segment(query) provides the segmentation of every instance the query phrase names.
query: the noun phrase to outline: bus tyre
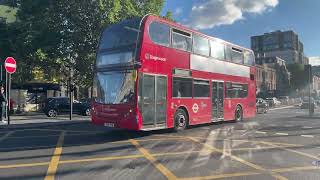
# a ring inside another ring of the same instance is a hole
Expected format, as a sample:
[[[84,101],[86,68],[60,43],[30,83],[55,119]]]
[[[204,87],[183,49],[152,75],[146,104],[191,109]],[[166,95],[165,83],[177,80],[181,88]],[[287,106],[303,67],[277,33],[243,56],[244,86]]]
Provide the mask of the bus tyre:
[[[243,112],[241,106],[237,106],[235,112],[235,120],[236,122],[240,122],[243,121]]]
[[[178,109],[175,114],[174,117],[174,130],[176,131],[180,131],[186,129],[186,128],[188,124],[188,117],[186,113],[183,109]]]

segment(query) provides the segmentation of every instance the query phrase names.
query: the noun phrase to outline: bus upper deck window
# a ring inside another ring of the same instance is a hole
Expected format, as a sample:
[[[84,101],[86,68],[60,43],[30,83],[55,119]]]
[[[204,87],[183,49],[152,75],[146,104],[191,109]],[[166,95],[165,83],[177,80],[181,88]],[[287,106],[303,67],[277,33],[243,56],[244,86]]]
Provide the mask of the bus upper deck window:
[[[152,41],[157,44],[165,46],[170,46],[170,27],[168,25],[157,22],[152,22],[149,27],[149,34]]]

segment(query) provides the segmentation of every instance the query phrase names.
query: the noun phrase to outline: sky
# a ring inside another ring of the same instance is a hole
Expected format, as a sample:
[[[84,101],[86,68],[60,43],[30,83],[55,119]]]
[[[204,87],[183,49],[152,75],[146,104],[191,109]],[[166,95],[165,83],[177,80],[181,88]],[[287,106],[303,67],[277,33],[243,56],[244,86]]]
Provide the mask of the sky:
[[[226,40],[242,46],[250,48],[250,37],[254,35],[260,35],[269,32],[279,30],[292,30],[296,32],[304,45],[304,49],[305,55],[309,57],[316,56],[320,56],[320,0],[166,0],[166,2],[162,12],[163,15],[168,11],[173,12],[173,17],[177,22],[190,27],[206,34]]]

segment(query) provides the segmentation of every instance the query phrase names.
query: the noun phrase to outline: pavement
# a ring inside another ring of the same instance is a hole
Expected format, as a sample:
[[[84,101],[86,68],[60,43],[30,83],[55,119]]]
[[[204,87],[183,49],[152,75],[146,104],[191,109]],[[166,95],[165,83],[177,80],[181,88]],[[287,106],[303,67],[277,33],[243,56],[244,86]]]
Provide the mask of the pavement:
[[[61,124],[54,124],[44,127],[31,127],[24,129],[0,129],[0,179],[73,179],[77,180],[88,179],[122,179],[126,180],[135,179],[176,179],[191,180],[195,179],[260,180],[278,179],[283,180],[289,179],[298,180],[315,180],[320,179],[320,119],[309,119],[296,117],[306,113],[306,111],[292,107],[275,109],[265,114],[258,114],[256,118],[239,123],[220,123],[196,126],[181,132],[175,133],[169,130],[145,132],[135,132],[94,126],[88,121],[81,121],[81,123]]]
[[[48,117],[42,113],[32,112],[34,113],[22,114],[14,115],[10,116],[10,123],[9,127],[7,121],[2,122],[0,121],[0,130],[2,129],[1,128],[10,129],[21,129],[37,127],[49,127],[53,125],[57,125],[74,124],[78,123],[89,122],[90,121],[90,117],[73,114],[72,119],[73,120],[70,120],[69,115],[65,114],[61,115],[59,115],[56,117]]]

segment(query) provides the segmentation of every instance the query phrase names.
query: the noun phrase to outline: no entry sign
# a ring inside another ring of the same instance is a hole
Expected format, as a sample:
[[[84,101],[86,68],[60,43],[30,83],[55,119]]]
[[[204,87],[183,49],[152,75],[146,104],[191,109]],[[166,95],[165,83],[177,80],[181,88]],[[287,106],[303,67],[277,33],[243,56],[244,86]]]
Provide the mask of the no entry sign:
[[[16,62],[14,58],[12,57],[8,57],[7,59],[6,57],[5,64],[5,68],[7,72],[11,74],[15,72],[16,70]]]

